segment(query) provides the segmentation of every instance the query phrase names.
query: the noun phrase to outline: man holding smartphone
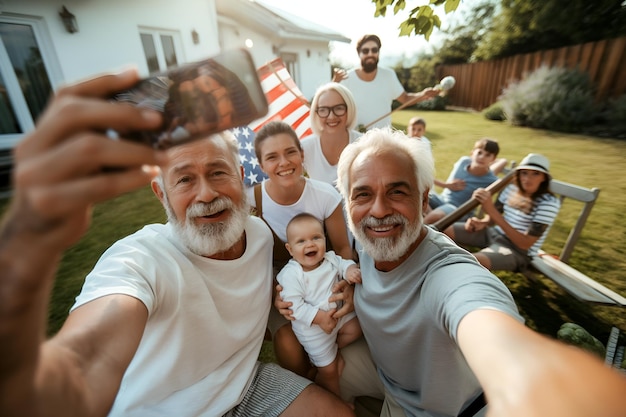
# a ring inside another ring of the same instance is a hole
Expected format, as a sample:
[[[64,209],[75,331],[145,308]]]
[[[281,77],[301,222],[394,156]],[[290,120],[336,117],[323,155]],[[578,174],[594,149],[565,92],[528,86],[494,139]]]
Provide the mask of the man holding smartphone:
[[[106,100],[113,93],[131,87],[138,79],[133,71],[118,75],[101,77],[60,90],[34,130],[19,144],[15,151],[14,196],[0,229],[0,416],[44,415],[75,416],[105,415],[142,416],[157,415],[204,416],[279,415],[283,416],[354,415],[348,406],[333,395],[276,365],[257,363],[270,305],[271,285],[271,233],[262,222],[249,218],[236,146],[231,134],[223,133],[159,152],[143,144],[108,139],[106,129],[124,132],[158,129],[162,119],[156,112]],[[45,342],[46,312],[56,271],[64,250],[76,242],[88,228],[93,204],[149,184],[168,212],[168,224],[150,225],[113,245],[97,263],[60,332]]]

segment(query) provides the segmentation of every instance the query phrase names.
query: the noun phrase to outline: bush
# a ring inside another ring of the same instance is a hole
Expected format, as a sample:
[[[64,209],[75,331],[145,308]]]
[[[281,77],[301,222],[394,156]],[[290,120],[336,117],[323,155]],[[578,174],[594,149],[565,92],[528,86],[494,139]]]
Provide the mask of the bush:
[[[626,138],[626,95],[623,95],[617,98],[609,100],[605,109],[602,113],[602,118],[607,131],[610,136],[621,138]]]
[[[550,68],[542,66],[532,73],[525,79],[517,83],[510,84],[504,91],[500,99],[506,117],[512,124],[565,132],[579,132],[587,128],[594,123],[598,114],[594,101],[592,84],[587,74],[578,70],[561,68]]]
[[[609,137],[613,138],[626,139],[626,95],[621,96],[616,98],[610,99],[603,103],[602,109],[599,113],[595,123],[585,130],[585,133],[596,136],[603,137]]]
[[[503,109],[501,102],[497,102],[482,111],[484,117],[489,120],[498,121],[502,121],[506,120],[506,116]]]
[[[418,103],[413,107],[417,110],[429,110],[438,111],[445,110],[447,99],[441,96],[437,96],[432,98]]]

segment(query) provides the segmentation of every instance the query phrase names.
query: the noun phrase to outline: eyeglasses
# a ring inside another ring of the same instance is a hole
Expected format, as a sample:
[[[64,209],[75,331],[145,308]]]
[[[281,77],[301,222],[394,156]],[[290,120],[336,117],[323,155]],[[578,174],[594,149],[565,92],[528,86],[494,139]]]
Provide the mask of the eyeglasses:
[[[359,51],[363,54],[366,55],[370,53],[370,51],[374,54],[378,54],[379,50],[379,48],[377,47],[374,47],[370,48],[363,48]]]
[[[315,110],[316,114],[320,117],[324,118],[329,117],[331,110],[336,117],[343,116],[347,111],[347,106],[344,104],[340,104],[332,107],[319,107]]]

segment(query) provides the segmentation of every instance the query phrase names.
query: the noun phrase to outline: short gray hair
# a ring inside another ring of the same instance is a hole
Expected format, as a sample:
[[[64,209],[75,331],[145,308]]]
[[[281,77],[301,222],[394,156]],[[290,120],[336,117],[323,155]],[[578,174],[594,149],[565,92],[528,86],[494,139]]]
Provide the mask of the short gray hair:
[[[362,152],[368,151],[374,157],[389,152],[406,154],[412,160],[414,170],[413,174],[416,178],[420,195],[427,189],[432,189],[435,175],[435,169],[432,153],[425,142],[409,138],[404,132],[388,128],[375,128],[367,132],[355,142],[348,145],[343,151],[340,157],[337,168],[337,187],[347,205],[349,203],[350,191],[349,177],[351,168],[356,157]]]

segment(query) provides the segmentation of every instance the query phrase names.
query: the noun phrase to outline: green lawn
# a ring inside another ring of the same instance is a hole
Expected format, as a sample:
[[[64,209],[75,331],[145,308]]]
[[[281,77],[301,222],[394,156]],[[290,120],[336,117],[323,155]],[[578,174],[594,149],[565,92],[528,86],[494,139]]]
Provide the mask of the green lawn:
[[[560,133],[512,126],[506,123],[489,121],[477,113],[451,112],[427,112],[401,111],[394,114],[393,121],[397,128],[404,129],[410,117],[418,114],[427,121],[426,135],[432,142],[438,178],[445,179],[457,159],[464,154],[469,154],[475,141],[486,136],[497,140],[500,145],[500,156],[519,162],[529,152],[542,153],[551,160],[551,171],[554,178],[586,187],[597,187],[601,189],[599,197],[570,261],[571,265],[620,294],[626,295],[626,224],[623,213],[626,208],[626,182],[620,179],[626,167],[626,141]],[[602,341],[606,342],[611,325],[617,325],[622,331],[626,331],[626,310],[615,307],[594,306],[576,301],[549,280],[543,279],[538,283],[531,283],[519,274],[497,273],[510,288],[530,327],[554,336],[562,322],[571,321],[580,323]],[[543,248],[548,252],[558,253],[581,206],[567,199]]]
[[[478,114],[446,111],[418,113],[427,120],[427,136],[432,142],[436,162],[438,178],[445,179],[453,164],[462,155],[469,154],[474,142],[481,137],[487,136],[498,140],[501,146],[501,156],[518,162],[529,152],[543,153],[551,160],[553,176],[561,180],[589,187],[599,187],[602,191],[571,260],[572,265],[617,292],[626,295],[626,223],[623,218],[623,212],[626,207],[626,182],[619,179],[626,165],[626,141],[613,140],[512,127],[504,123],[488,121]],[[162,222],[165,218],[160,205],[148,187],[97,206],[91,229],[77,245],[67,251],[59,271],[50,308],[49,333],[57,332],[82,284],[83,279],[103,252],[111,243],[151,222]],[[546,279],[532,285],[519,274],[498,274],[508,285],[530,326],[544,333],[555,335],[557,328],[565,321],[577,321],[602,341],[606,341],[611,325],[616,325],[626,332],[626,310],[609,307],[593,306],[577,302]],[[559,249],[566,237],[565,220],[570,220],[580,208],[565,204],[544,248],[551,252]],[[399,128],[405,128],[408,119],[417,113],[412,111],[402,111],[394,114],[394,124]],[[0,211],[5,207],[2,201]]]

